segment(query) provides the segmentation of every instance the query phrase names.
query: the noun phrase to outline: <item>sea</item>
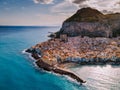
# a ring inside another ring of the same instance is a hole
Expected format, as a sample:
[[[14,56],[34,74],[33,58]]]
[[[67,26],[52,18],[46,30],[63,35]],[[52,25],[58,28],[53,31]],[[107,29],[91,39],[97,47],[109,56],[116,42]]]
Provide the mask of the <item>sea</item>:
[[[35,64],[35,60],[31,59],[31,57],[23,52],[25,49],[29,48],[34,45],[48,40],[49,39],[51,39],[47,36],[51,33],[48,32],[55,32],[59,30],[61,26],[55,26],[51,27],[47,26],[0,26],[0,90],[120,90],[120,66],[103,65],[104,66],[98,65],[88,65],[72,67],[70,69],[81,78],[86,81],[88,81],[86,83],[82,85],[78,83],[74,80],[66,76],[63,76],[55,74],[51,72],[47,72],[43,70],[38,68]]]

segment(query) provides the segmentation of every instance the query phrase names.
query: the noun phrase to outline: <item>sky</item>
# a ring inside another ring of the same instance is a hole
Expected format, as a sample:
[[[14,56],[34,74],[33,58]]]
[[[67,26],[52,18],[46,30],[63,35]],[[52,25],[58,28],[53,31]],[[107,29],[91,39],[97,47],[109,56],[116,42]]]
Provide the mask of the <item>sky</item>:
[[[100,11],[105,13],[120,12],[120,0],[0,0],[0,25],[15,25],[22,26],[20,25],[29,26],[56,26],[61,25],[63,21],[72,15],[79,9],[86,7],[91,7],[99,10]]]

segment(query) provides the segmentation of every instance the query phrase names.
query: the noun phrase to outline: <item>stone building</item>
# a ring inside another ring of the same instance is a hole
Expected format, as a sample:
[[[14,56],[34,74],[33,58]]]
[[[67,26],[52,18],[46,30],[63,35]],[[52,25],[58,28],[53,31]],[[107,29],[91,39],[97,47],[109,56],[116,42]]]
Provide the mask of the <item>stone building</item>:
[[[106,32],[106,36],[104,37],[108,38],[112,37],[112,32],[110,31],[104,31]]]
[[[67,42],[68,40],[67,34],[61,34],[60,37],[61,41]]]

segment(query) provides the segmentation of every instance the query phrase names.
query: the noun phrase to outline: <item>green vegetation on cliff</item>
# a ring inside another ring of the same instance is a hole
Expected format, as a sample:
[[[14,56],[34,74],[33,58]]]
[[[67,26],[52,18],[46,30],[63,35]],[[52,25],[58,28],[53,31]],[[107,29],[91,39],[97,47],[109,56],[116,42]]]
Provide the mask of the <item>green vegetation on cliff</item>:
[[[76,36],[81,36],[98,37],[115,37],[120,36],[120,13],[106,14],[106,15],[95,9],[93,9],[89,7],[85,8],[83,8],[79,10],[73,15],[64,21],[62,27],[59,31],[55,33],[56,35],[56,37],[60,37],[61,34],[66,34],[71,37]]]
[[[66,22],[72,22],[70,21],[74,22],[72,21],[79,22],[90,22],[99,21],[104,18],[104,15],[102,13],[95,9],[93,9],[89,7],[87,8],[83,8],[79,10],[72,16],[65,21]]]

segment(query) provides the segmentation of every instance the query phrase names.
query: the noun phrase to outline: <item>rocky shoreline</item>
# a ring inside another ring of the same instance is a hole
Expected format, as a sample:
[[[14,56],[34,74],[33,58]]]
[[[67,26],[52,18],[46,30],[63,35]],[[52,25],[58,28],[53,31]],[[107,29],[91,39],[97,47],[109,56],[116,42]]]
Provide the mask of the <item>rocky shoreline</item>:
[[[56,34],[55,37],[60,37],[61,34],[67,34],[67,36],[72,37],[77,36],[81,36],[85,37],[83,36],[94,37],[105,37],[110,38],[120,36],[120,13],[117,13],[105,14],[96,9],[88,7],[84,8],[77,10],[77,12],[70,17],[65,20],[62,25],[61,29],[57,32],[54,34]]]
[[[77,36],[79,37],[68,37],[68,41],[67,42],[63,41],[59,38],[57,38],[51,39],[45,42],[40,43],[26,50],[26,52],[31,53],[31,56],[36,60],[36,64],[41,68],[47,71],[53,72],[62,75],[66,75],[76,80],[81,83],[85,83],[85,81],[80,78],[72,72],[66,69],[69,67],[65,64],[74,63],[76,63],[82,65],[103,65],[107,64],[116,65],[120,65],[120,39],[119,37],[115,38],[95,38],[83,37]]]
[[[25,51],[28,53],[31,53],[31,55],[35,60],[36,58],[36,63],[38,67],[43,69],[44,70],[56,73],[62,75],[66,75],[74,79],[81,84],[87,82],[83,80],[78,76],[76,75],[72,72],[61,68],[57,67],[54,66],[44,62],[44,60],[43,60],[39,57],[38,53],[37,53],[33,50],[34,51],[30,51],[29,49]]]

